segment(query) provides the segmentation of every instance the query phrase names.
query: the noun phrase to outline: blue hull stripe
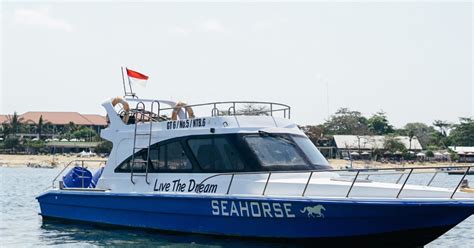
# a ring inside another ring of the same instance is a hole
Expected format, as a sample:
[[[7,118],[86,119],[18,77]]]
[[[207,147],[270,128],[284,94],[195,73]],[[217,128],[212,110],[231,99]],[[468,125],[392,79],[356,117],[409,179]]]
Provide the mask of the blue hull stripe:
[[[456,225],[474,213],[474,202],[450,201],[439,202],[395,201],[331,200],[238,197],[206,197],[155,195],[141,195],[75,192],[49,192],[38,197],[42,216],[64,219],[125,226],[185,232],[252,237],[261,237],[305,239],[373,235],[414,229],[433,228]]]

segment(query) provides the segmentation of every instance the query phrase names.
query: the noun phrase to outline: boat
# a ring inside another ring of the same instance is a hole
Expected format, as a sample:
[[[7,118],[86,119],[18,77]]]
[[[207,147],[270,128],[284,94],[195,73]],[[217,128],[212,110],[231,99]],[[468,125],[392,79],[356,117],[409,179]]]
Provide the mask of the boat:
[[[391,246],[422,246],[432,241],[470,216],[474,213],[474,194],[460,191],[461,180],[455,189],[430,186],[435,175],[427,186],[409,183],[410,175],[421,168],[404,167],[402,176],[396,183],[372,181],[368,175],[384,172],[398,173],[394,168],[333,169],[309,139],[290,118],[291,108],[281,103],[236,101],[195,104],[165,100],[141,99],[135,96],[110,98],[101,104],[107,113],[108,126],[100,132],[101,138],[113,142],[113,148],[105,166],[95,172],[74,163],[64,168],[52,182],[51,187],[36,197],[43,220],[56,219],[72,222],[88,222],[98,224],[150,229],[161,231],[287,242],[306,245],[338,245]],[[265,106],[249,111],[248,105]]]
[[[470,170],[468,171],[464,168],[460,169],[448,170],[448,175],[465,175],[463,174],[470,175],[474,175],[474,170]]]

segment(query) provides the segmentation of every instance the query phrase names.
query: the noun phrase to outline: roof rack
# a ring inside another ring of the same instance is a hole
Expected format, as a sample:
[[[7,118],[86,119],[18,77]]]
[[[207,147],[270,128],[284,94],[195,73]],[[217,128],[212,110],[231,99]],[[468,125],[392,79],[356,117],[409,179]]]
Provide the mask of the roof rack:
[[[222,101],[220,102],[212,102],[197,104],[185,104],[181,103],[181,108],[185,115],[183,116],[189,116],[188,109],[192,108],[193,112],[198,113],[196,116],[208,116],[209,111],[212,117],[219,116],[278,116],[287,119],[291,119],[291,107],[284,104],[273,102],[249,101]],[[150,104],[154,102],[163,103],[171,107],[162,107],[157,111],[160,113],[165,113],[168,111],[172,111],[176,109],[176,103],[171,101],[146,99],[132,98],[126,98],[127,101],[141,102]]]

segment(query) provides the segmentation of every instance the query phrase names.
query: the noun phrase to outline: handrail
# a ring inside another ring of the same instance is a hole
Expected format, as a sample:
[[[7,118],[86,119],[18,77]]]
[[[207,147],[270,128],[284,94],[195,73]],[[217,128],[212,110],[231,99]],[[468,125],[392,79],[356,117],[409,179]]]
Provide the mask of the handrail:
[[[396,198],[400,198],[399,197],[404,188],[412,173],[414,169],[410,169],[410,171],[405,180],[398,193],[396,197]]]
[[[461,166],[441,166],[419,167],[408,167],[386,168],[376,168],[346,169],[335,169],[313,170],[287,171],[269,171],[247,172],[240,172],[218,173],[207,177],[200,182],[200,184],[204,184],[207,180],[221,176],[231,176],[231,178],[227,190],[226,195],[229,195],[230,190],[234,181],[234,177],[237,175],[260,175],[268,174],[263,190],[262,195],[264,196],[272,175],[273,174],[298,174],[309,173],[309,175],[301,195],[304,197],[311,180],[314,173],[329,172],[355,172],[356,174],[345,196],[347,198],[348,198],[360,174],[370,171],[378,171],[403,170],[403,172],[395,173],[390,174],[400,174],[404,175],[406,170],[410,170],[396,196],[397,200],[399,198],[409,179],[415,170],[440,169],[450,168],[451,169],[466,169],[462,177],[453,191],[449,199],[453,199],[454,196],[468,173],[474,166],[474,165],[463,165]],[[426,186],[430,185],[439,171],[435,171],[433,176]],[[398,183],[401,178],[399,178]],[[374,174],[365,174],[370,175]]]
[[[309,178],[308,176],[308,180],[303,191],[302,196],[304,197],[305,194],[308,186],[313,174],[313,172],[311,172]]]
[[[220,101],[216,102],[211,102],[196,104],[189,104],[182,107],[191,107],[191,108],[207,106],[212,107],[211,112],[211,117],[220,116],[219,105],[232,105],[223,110],[228,116],[247,115],[268,114],[273,117],[273,113],[279,112],[283,112],[284,119],[285,118],[291,119],[291,107],[285,104],[273,102],[257,101]],[[236,109],[236,104],[248,104],[267,105],[268,109],[264,110],[252,111],[246,112],[242,112]],[[155,102],[160,103],[160,100],[140,99],[132,99],[140,103],[149,102],[152,104]],[[158,112],[168,110],[175,110],[175,105],[170,107],[160,108]],[[153,118],[149,120],[154,120]]]
[[[265,195],[265,192],[271,176],[272,174],[272,172],[269,172],[267,180],[263,190],[262,195]]]
[[[350,193],[351,192],[354,185],[356,181],[358,176],[359,176],[360,171],[357,171],[356,176],[355,176],[353,181],[352,182],[350,187],[346,195],[346,198],[348,198]]]
[[[460,166],[443,166],[409,167],[396,167],[388,168],[390,167],[382,168],[363,168],[357,169],[353,168],[347,169],[332,169],[310,170],[303,170],[281,171],[272,171],[272,173],[287,174],[293,173],[297,174],[299,173],[322,172],[358,172],[356,171],[366,172],[375,171],[373,172],[381,171],[404,170],[408,170],[413,168],[415,170],[443,169],[447,168],[454,169],[459,169],[471,167],[474,167],[474,165],[462,165]],[[210,178],[223,175],[230,175],[234,174],[238,175],[249,174],[267,174],[270,170],[266,171],[244,172],[231,172],[217,173],[206,178],[203,182]],[[396,174],[401,174],[399,173],[393,173]]]
[[[450,199],[454,199],[453,198],[456,192],[462,183],[464,179],[468,173],[469,171],[472,167],[468,167],[464,173],[458,184],[454,190],[451,196],[450,195]]]
[[[76,159],[71,161],[65,166],[64,167],[57,175],[52,181],[52,188],[56,188],[55,187],[54,185],[59,176],[61,176],[66,169],[73,163],[77,162],[81,162],[81,167],[84,168],[84,162],[102,162],[106,163],[108,161],[106,160],[99,160],[93,159],[95,160],[85,159]]]

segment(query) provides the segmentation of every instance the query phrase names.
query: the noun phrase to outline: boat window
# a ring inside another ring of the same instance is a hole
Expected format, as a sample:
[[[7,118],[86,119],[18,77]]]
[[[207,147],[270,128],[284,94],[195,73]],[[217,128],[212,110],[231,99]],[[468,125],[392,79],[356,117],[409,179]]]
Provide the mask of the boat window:
[[[153,145],[150,149],[149,164],[149,168],[148,172],[173,171],[190,170],[192,169],[192,165],[179,141],[175,141],[167,144],[157,145]],[[135,164],[133,169],[135,173],[146,173],[146,165],[147,155],[148,149],[143,149],[135,154]],[[131,156],[116,168],[115,172],[131,172],[131,164],[132,156]]]
[[[153,170],[157,170],[156,171],[160,170],[164,170],[167,168],[166,163],[166,154],[167,148],[166,150],[166,145],[158,146],[154,145],[156,146],[150,147],[150,159],[152,163]]]
[[[208,138],[203,138],[189,139],[188,144],[190,148],[201,168],[205,171],[238,171],[244,169],[244,164],[242,159],[238,151],[233,144],[232,144],[224,137],[210,137]]]
[[[152,163],[152,167],[153,167],[152,171],[181,170],[188,170],[192,169],[192,165],[187,156],[180,142],[176,141],[170,143],[159,146],[155,146],[150,148],[150,159]]]
[[[134,173],[142,173],[146,172],[146,164],[145,162],[147,158],[146,154],[148,150],[141,150],[134,155],[135,163],[133,170],[134,170]],[[127,159],[121,164],[116,168],[115,172],[131,172],[131,164],[132,156],[131,156]]]
[[[297,150],[296,145],[293,140],[287,136],[279,135],[253,135],[249,136],[246,136],[245,139],[258,158],[264,167],[277,166],[285,167],[296,166],[303,166],[307,165],[307,163]]]
[[[329,164],[322,154],[320,152],[316,147],[311,140],[306,137],[302,136],[294,136],[292,137],[296,143],[301,149],[302,150],[313,165],[320,165],[329,166]]]

